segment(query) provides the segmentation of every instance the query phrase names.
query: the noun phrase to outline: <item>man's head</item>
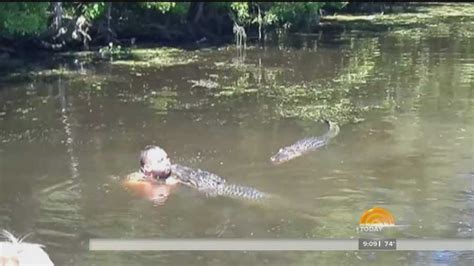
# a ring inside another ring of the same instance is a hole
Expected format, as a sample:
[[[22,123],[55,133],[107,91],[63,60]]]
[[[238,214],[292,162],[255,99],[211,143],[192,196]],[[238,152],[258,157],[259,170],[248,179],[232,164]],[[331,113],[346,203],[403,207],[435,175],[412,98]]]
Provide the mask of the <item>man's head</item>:
[[[145,147],[140,156],[140,170],[146,177],[150,177],[155,179],[162,178],[167,178],[171,173],[171,163],[166,152],[158,146],[149,145]]]

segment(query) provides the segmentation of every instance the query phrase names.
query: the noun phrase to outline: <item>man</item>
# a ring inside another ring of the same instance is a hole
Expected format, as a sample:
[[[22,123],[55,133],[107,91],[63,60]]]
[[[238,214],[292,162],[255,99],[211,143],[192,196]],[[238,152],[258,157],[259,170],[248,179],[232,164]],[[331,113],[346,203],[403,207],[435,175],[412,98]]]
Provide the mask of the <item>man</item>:
[[[140,154],[140,167],[139,171],[129,174],[122,183],[127,189],[131,190],[137,195],[148,199],[160,205],[164,204],[173,189],[179,182],[175,175],[171,175],[171,163],[167,154],[164,150],[157,146],[148,145]]]
[[[215,174],[199,169],[194,169],[177,164],[171,164],[167,154],[164,150],[157,146],[145,146],[145,148],[140,155],[140,170],[127,176],[124,183],[125,186],[154,201],[159,200],[165,201],[175,185],[179,183],[193,188],[210,196],[224,196],[236,198],[255,200],[261,199],[269,196],[253,188],[227,183],[225,179]]]

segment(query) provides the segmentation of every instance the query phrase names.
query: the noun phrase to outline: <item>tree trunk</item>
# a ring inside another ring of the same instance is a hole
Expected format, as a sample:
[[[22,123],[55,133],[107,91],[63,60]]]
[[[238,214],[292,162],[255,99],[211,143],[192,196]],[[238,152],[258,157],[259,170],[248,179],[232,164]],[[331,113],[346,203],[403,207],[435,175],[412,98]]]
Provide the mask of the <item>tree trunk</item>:
[[[190,22],[194,23],[198,23],[201,18],[203,13],[204,7],[205,2],[191,2],[187,17]]]
[[[260,43],[262,39],[262,20],[263,20],[260,7],[257,3],[256,5],[258,10],[258,37],[259,35],[258,39]]]
[[[113,37],[112,38],[111,20],[111,16],[112,2],[106,2],[106,26],[106,42],[109,43],[112,41]]]
[[[62,19],[63,13],[62,2],[55,2],[54,5],[54,19],[53,23],[54,27],[55,30],[59,30],[61,28],[62,24]]]

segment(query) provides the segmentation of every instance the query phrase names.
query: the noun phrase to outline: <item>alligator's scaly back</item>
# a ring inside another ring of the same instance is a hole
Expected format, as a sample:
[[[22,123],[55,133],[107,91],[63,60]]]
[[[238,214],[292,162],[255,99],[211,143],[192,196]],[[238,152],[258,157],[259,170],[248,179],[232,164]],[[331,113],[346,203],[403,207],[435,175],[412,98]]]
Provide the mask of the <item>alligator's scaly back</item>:
[[[329,127],[328,131],[324,135],[317,137],[310,137],[302,139],[289,146],[282,148],[274,155],[271,158],[272,163],[276,164],[280,164],[288,161],[313,151],[319,148],[328,144],[330,140],[338,135],[340,130],[338,125],[333,122],[325,120]]]
[[[194,169],[176,164],[172,166],[172,172],[182,184],[184,184],[205,193],[209,196],[224,196],[243,199],[254,200],[261,200],[270,196],[254,188],[232,184],[228,184],[225,179],[212,173],[199,169]]]
[[[175,175],[181,183],[213,197],[218,196],[222,196],[239,199],[244,199],[248,201],[246,203],[255,204],[280,211],[283,209],[295,210],[297,215],[302,218],[317,222],[319,218],[313,214],[311,210],[303,208],[301,204],[296,204],[287,198],[283,198],[278,195],[270,194],[262,192],[254,188],[227,183],[225,179],[212,173],[199,169],[194,169],[177,164],[171,166],[173,175]]]

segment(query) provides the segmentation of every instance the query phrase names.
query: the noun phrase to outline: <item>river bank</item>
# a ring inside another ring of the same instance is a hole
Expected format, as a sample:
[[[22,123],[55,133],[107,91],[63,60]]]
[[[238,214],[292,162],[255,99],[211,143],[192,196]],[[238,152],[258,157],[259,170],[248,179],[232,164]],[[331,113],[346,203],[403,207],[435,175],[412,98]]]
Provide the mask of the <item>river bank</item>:
[[[271,24],[267,25],[263,22],[246,22],[242,19],[235,18],[232,14],[217,14],[218,8],[208,8],[205,19],[203,14],[194,14],[193,20],[176,20],[177,14],[165,14],[157,17],[150,11],[126,13],[123,6],[118,5],[116,14],[110,13],[107,28],[111,35],[104,39],[103,34],[103,21],[87,22],[88,27],[82,31],[78,27],[79,22],[65,15],[62,22],[64,26],[57,34],[51,27],[35,35],[13,35],[0,32],[0,59],[5,60],[12,58],[30,57],[40,53],[52,52],[97,51],[105,45],[111,43],[125,47],[137,45],[141,46],[146,45],[177,47],[196,48],[225,45],[233,42],[236,28],[233,28],[233,23],[241,24],[249,42],[265,41],[266,35],[275,32],[297,32],[309,34],[335,29],[346,28],[348,25],[341,25],[340,22],[348,22],[347,18],[353,17],[359,20],[371,20],[375,16],[382,14],[385,10],[391,14],[403,14],[409,12],[415,12],[420,5],[419,3],[402,4],[392,3],[355,3],[351,2],[341,9],[330,6],[318,10],[318,14],[302,14],[302,22],[291,24],[291,17],[286,24]],[[191,5],[188,12],[188,17],[193,14]],[[315,16],[314,19],[304,18],[304,16]],[[71,27],[72,22],[76,23],[75,30]],[[241,16],[250,16],[250,10],[244,10],[249,13]],[[282,12],[281,16],[289,16]],[[343,15],[337,15],[338,10]]]
[[[454,18],[465,22],[461,28],[457,29],[458,33],[469,37],[472,33],[473,26],[469,21],[474,15],[474,5],[470,3],[413,3],[408,6],[400,5],[393,8],[390,13],[378,12],[382,9],[371,6],[350,7],[338,12],[332,9],[331,14],[324,14],[320,19],[318,25],[312,28],[310,32],[296,32],[279,28],[274,28],[270,31],[265,31],[263,37],[259,39],[254,27],[248,28],[249,34],[247,39],[248,47],[257,46],[273,45],[292,35],[306,36],[341,33],[348,30],[365,31],[389,31],[393,34],[420,34],[420,31],[429,31],[440,27]],[[203,37],[198,40],[177,38],[175,39],[143,38],[139,41],[134,37],[104,46],[100,44],[91,45],[86,49],[77,45],[58,50],[46,49],[38,45],[38,41],[33,39],[26,39],[16,50],[0,41],[0,76],[24,69],[24,73],[33,70],[27,65],[37,63],[56,57],[75,57],[90,60],[108,60],[112,57],[119,58],[136,58],[142,62],[144,58],[153,65],[172,65],[172,62],[184,62],[181,57],[173,61],[172,56],[180,57],[184,52],[202,49],[214,49],[226,47],[234,42],[234,37],[230,29],[223,31],[219,37],[210,39]],[[188,29],[183,29],[179,36],[183,36]],[[131,37],[126,32],[125,37]],[[158,56],[163,59],[156,60]]]

